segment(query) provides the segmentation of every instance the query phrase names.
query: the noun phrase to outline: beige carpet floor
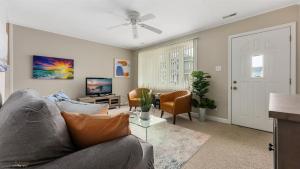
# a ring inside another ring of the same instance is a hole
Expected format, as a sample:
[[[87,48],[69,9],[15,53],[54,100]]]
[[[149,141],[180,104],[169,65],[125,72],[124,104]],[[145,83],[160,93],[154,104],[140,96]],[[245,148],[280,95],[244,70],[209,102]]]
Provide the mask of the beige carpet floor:
[[[177,118],[176,125],[187,128],[192,130],[197,131],[210,135],[210,138],[190,160],[184,165],[183,169],[270,169],[273,167],[272,162],[273,162],[272,153],[267,150],[268,143],[272,141],[272,134],[265,132],[238,126],[232,125],[209,121],[204,122],[200,122],[195,118],[193,118],[193,122],[189,121],[187,115],[182,115]],[[111,113],[120,112],[124,110],[128,110],[127,107],[122,107],[124,108],[112,110]],[[171,116],[165,113],[164,119],[165,117],[169,123],[173,122]],[[159,117],[159,112],[157,111],[153,114]]]

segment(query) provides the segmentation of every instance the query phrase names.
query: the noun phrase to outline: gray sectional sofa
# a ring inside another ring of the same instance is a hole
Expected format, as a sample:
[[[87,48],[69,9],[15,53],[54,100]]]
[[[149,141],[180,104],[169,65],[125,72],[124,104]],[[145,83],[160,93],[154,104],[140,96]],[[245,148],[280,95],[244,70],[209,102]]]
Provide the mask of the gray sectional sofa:
[[[40,96],[36,91],[30,90],[24,90],[15,92],[11,95],[0,110],[0,169],[24,168],[33,169],[152,169],[154,161],[153,158],[153,146],[131,135],[108,142],[100,144],[84,149],[79,150],[74,145],[70,137],[64,120],[57,105],[53,102]]]

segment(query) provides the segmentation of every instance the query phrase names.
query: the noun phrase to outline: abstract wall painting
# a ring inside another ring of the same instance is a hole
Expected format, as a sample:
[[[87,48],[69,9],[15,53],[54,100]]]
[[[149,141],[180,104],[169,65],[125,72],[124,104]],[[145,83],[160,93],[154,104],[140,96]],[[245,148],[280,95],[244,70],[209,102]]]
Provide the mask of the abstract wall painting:
[[[114,67],[115,77],[122,77],[129,78],[130,76],[130,61],[126,59],[123,59],[115,58],[115,63]]]
[[[57,58],[51,57],[39,56],[35,55],[34,57],[33,55],[33,73],[32,77],[35,79],[74,79],[74,60],[70,59]]]

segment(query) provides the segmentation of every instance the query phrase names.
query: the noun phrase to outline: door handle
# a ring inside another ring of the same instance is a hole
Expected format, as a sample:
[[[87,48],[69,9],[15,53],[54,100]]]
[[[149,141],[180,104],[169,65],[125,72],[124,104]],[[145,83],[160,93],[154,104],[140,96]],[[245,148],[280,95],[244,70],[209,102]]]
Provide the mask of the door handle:
[[[275,149],[274,150],[274,145],[270,143],[269,142],[268,150],[270,151],[274,151]]]

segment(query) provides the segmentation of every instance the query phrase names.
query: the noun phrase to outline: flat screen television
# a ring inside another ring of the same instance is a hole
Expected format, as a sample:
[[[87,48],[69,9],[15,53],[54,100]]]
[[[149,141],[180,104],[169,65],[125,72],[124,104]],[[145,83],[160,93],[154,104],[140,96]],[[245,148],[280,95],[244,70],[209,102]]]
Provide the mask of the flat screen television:
[[[89,96],[96,95],[98,96],[103,95],[112,94],[112,78],[95,78],[90,77],[86,78],[86,95]]]

